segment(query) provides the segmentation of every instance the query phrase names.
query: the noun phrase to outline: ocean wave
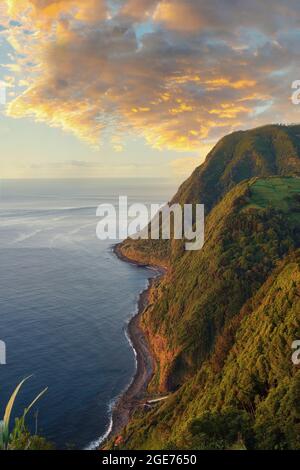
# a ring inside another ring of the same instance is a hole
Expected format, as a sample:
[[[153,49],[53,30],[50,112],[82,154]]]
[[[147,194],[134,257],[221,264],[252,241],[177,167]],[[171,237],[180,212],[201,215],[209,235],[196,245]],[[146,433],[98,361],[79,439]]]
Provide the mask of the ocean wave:
[[[113,410],[115,405],[120,398],[125,394],[132,384],[135,378],[137,370],[138,365],[137,358],[137,352],[131,339],[129,333],[128,327],[130,322],[139,312],[138,302],[140,297],[145,290],[149,288],[150,280],[148,279],[145,284],[145,286],[140,292],[137,299],[134,314],[129,317],[126,322],[124,329],[125,336],[134,353],[135,365],[135,369],[131,379],[124,389],[120,393],[120,394],[111,401],[108,406],[109,416],[109,423],[104,433],[97,439],[91,442],[84,450],[96,450],[109,436],[112,431],[113,427]]]
[[[108,409],[109,419],[109,423],[104,433],[97,439],[93,441],[87,446],[82,450],[95,450],[107,439],[111,432],[113,427],[113,409],[117,400],[118,400],[119,396],[109,402]]]

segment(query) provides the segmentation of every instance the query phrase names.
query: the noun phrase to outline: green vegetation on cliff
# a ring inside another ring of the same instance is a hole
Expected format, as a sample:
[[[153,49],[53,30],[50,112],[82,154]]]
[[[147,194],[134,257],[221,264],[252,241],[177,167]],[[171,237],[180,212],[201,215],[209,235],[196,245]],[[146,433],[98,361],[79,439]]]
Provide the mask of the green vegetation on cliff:
[[[240,131],[229,135],[220,140],[207,156],[205,162],[193,171],[191,176],[183,183],[170,203],[201,203],[205,205],[206,215],[223,198],[225,194],[242,181],[255,177],[266,177],[276,175],[283,176],[296,175],[300,176],[300,125],[288,126],[270,125],[246,131]],[[182,250],[178,243],[163,241],[126,240],[123,244],[123,252],[130,258],[146,263],[162,262],[166,264],[173,264],[173,258],[177,259]]]
[[[185,252],[180,242],[152,242],[148,247],[145,241],[126,241],[120,248],[125,255],[143,262],[151,261],[169,265],[168,275],[161,281],[142,317],[142,325],[149,339],[157,364],[154,376],[149,388],[151,392],[170,392],[169,398],[148,412],[138,410],[123,433],[123,447],[128,448],[158,449],[163,448],[225,448],[300,449],[300,369],[292,363],[292,342],[300,337],[300,155],[300,126],[268,126],[246,132],[239,132],[223,138],[208,156],[206,161],[181,187],[172,202],[205,202],[207,211],[206,240],[203,249],[197,252]]]
[[[206,224],[206,242],[202,250],[195,252],[186,252],[174,262],[169,276],[161,285],[159,298],[147,308],[143,316],[143,326],[151,339],[160,367],[156,372],[153,385],[161,390],[174,390],[201,365],[211,352],[216,338],[230,319],[237,314],[244,304],[259,288],[280,259],[299,246],[300,240],[300,216],[298,222],[291,219],[285,213],[270,205],[256,210],[251,208],[251,187],[257,185],[245,182],[230,191],[208,216]],[[297,178],[299,192],[300,194],[300,179]],[[167,342],[162,340],[167,337]]]
[[[229,323],[211,355],[185,384],[162,405],[145,415],[138,411],[125,434],[125,445],[130,448],[190,448],[194,449],[211,448],[226,449],[237,443],[247,448],[270,449],[300,449],[300,369],[292,363],[291,357],[292,353],[291,346],[300,331],[300,251],[290,255],[279,265],[253,297],[244,306],[237,317]],[[126,434],[131,437],[126,441]]]
[[[208,155],[204,163],[196,169],[190,177],[182,184],[172,202],[188,203],[199,202],[205,204],[207,213],[211,210],[229,190],[242,181],[254,177],[265,177],[275,175],[283,176],[292,175],[300,175],[300,125],[290,126],[270,125],[251,130],[235,132],[221,139]]]

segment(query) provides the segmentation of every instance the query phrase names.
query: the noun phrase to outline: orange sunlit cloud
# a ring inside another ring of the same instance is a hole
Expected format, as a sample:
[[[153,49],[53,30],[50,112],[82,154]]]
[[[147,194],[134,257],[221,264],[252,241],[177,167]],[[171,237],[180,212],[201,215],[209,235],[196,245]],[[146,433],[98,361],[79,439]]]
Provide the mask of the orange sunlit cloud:
[[[7,110],[8,115],[15,118],[28,117],[65,130],[94,146],[100,145],[108,128],[112,131],[116,151],[122,151],[122,135],[142,136],[151,147],[162,149],[197,150],[220,136],[241,126],[245,127],[271,121],[297,120],[297,109],[291,107],[289,97],[291,83],[295,78],[299,55],[293,43],[297,34],[297,25],[291,12],[300,10],[298,3],[293,0],[282,3],[276,0],[266,0],[272,9],[255,0],[229,1],[226,9],[221,8],[221,0],[202,1],[182,0],[126,0],[119,2],[100,0],[2,0],[1,22],[6,28],[3,35],[14,51],[14,61],[6,65],[7,75],[14,76],[23,87],[9,104]],[[236,4],[239,3],[239,20]],[[284,73],[277,77],[278,70]]]

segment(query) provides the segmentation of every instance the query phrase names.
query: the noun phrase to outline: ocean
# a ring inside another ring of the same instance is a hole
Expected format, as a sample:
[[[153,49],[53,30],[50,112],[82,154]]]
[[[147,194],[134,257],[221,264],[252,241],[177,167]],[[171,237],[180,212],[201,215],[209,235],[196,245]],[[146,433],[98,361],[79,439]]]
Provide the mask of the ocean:
[[[27,421],[31,431],[37,431],[55,444],[58,449],[85,449],[100,441],[110,425],[110,410],[113,402],[128,385],[134,374],[136,366],[134,352],[125,335],[126,325],[136,311],[139,293],[146,288],[148,279],[157,274],[153,270],[139,267],[120,261],[112,252],[113,240],[99,241],[96,236],[96,227],[99,220],[96,216],[97,205],[104,203],[117,203],[119,194],[128,196],[128,202],[166,203],[175,192],[176,182],[167,180],[129,179],[87,179],[83,180],[1,180],[0,188],[0,340],[5,341],[7,350],[7,365],[0,365],[0,413],[2,413],[11,393],[20,380],[27,376],[33,375],[24,385],[16,401],[13,417],[21,415],[23,410],[42,389],[48,386],[48,391],[37,404]]]

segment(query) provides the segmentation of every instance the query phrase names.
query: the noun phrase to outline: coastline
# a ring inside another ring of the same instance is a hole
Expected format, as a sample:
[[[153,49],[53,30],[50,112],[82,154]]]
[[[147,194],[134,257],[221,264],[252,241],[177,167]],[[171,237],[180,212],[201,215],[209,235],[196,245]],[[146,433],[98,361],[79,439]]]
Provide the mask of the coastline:
[[[112,415],[110,428],[103,444],[117,435],[128,423],[133,412],[145,396],[148,385],[154,373],[154,358],[147,339],[143,331],[140,326],[140,319],[142,314],[149,302],[149,296],[153,283],[165,275],[167,270],[160,266],[143,264],[128,258],[121,253],[119,247],[120,243],[113,246],[113,253],[122,261],[141,267],[154,269],[158,273],[156,277],[148,279],[148,285],[145,290],[140,293],[138,303],[137,313],[132,317],[127,326],[126,331],[127,336],[136,357],[136,372],[127,388],[116,401],[112,409]]]

